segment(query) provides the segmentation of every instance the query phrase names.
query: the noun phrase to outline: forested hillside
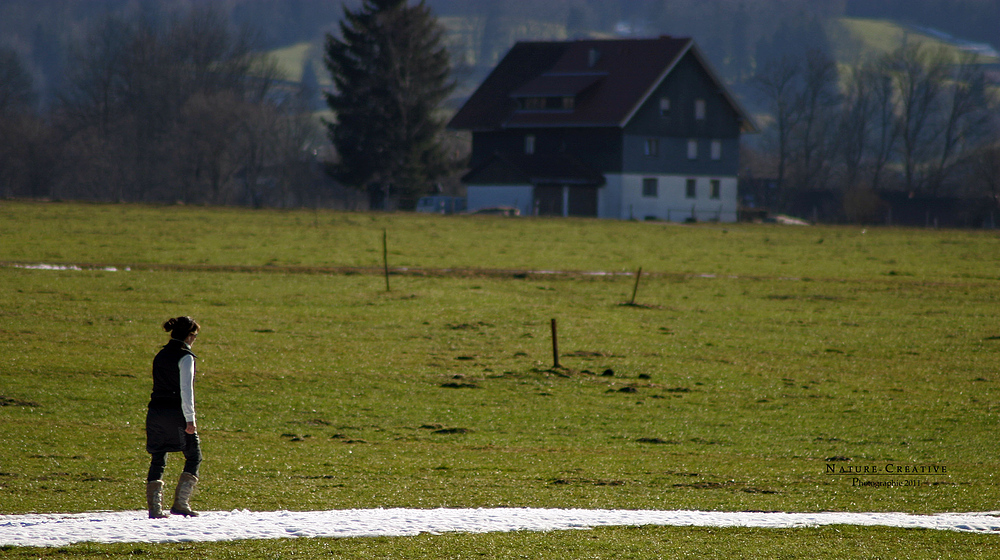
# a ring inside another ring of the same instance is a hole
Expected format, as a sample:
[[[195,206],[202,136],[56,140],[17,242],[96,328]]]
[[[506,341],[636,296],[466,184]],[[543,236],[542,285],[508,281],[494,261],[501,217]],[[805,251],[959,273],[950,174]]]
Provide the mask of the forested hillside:
[[[515,40],[588,36],[669,34],[694,37],[728,81],[746,79],[763,60],[812,46],[824,46],[823,26],[832,18],[844,16],[882,18],[943,31],[959,39],[988,43],[1000,48],[1000,3],[990,0],[844,0],[817,2],[809,0],[512,0],[426,0],[428,4],[449,28],[457,65],[474,68],[492,65]],[[137,12],[155,21],[177,17],[196,5],[213,4],[229,16],[232,23],[254,29],[260,46],[267,50],[315,40],[335,28],[342,13],[341,2],[330,0],[126,0],[6,0],[0,4],[0,46],[16,50],[28,64],[37,90],[43,100],[50,98],[63,80],[68,53],[95,23],[111,13]],[[345,0],[344,4],[353,8],[360,0]]]

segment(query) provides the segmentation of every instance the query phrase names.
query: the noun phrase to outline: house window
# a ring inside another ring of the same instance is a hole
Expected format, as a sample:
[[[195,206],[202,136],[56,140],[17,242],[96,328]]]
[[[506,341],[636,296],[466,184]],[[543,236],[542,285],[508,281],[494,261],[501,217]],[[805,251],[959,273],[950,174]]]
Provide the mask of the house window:
[[[535,140],[536,140],[534,135],[529,134],[525,136],[525,141],[524,146],[525,154],[530,155],[535,154]]]
[[[644,154],[647,156],[654,156],[658,155],[658,139],[653,138],[649,138],[645,140],[644,149]]]
[[[546,105],[546,99],[543,97],[537,97],[533,98],[527,98],[523,100],[523,108],[527,110],[538,110],[545,109]]]
[[[717,179],[710,180],[710,199],[721,199],[721,181]]]
[[[720,140],[713,140],[711,144],[711,160],[721,160],[721,155],[722,146]]]
[[[670,99],[666,97],[660,98],[660,110],[661,116],[668,116],[670,109]]]
[[[706,116],[706,107],[705,100],[701,99],[695,99],[695,118],[698,120],[704,120]]]
[[[658,195],[658,178],[644,178],[642,185],[642,196],[645,197],[656,198]]]
[[[689,160],[696,160],[698,157],[698,140],[692,139],[688,140],[687,147],[687,156]]]
[[[696,179],[692,178],[688,178],[686,182],[686,190],[685,194],[686,198],[692,199],[696,198]]]
[[[572,96],[552,96],[548,97],[533,97],[523,98],[518,100],[518,110],[538,111],[551,110],[573,110],[575,107],[575,98]]]

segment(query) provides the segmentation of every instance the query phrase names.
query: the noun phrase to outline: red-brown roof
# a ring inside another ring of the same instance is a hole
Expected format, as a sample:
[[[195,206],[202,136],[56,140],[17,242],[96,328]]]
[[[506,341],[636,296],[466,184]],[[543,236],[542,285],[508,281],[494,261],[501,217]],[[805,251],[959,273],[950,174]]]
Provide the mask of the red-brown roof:
[[[634,111],[662,80],[674,65],[693,45],[692,39],[664,36],[654,39],[584,40],[561,42],[518,42],[508,53],[449,123],[449,129],[486,130],[500,128],[548,126],[623,126]],[[517,111],[516,97],[549,96],[572,95],[577,97],[573,111]]]
[[[570,74],[564,73],[545,73],[510,93],[511,97],[557,96],[564,95],[575,96],[591,86],[603,80],[608,74],[603,72],[597,73],[591,72],[589,73],[574,73]]]

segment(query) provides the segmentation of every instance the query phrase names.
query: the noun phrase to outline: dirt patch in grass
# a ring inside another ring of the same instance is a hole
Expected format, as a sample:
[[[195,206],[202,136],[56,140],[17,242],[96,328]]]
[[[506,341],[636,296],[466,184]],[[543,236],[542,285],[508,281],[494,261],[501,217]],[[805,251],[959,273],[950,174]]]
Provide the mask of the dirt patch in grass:
[[[448,388],[459,389],[468,388],[472,389],[479,388],[479,385],[475,383],[465,382],[447,382],[440,385],[443,388]]]
[[[623,302],[616,304],[620,307],[627,307],[643,309],[651,309],[655,310],[664,309],[664,307],[660,305],[651,304],[647,304],[628,302]]]
[[[466,323],[454,324],[450,323],[446,325],[446,328],[453,330],[477,330],[483,327],[493,327],[493,325],[482,321],[480,321],[473,323]]]
[[[736,483],[731,481],[727,482],[715,482],[705,481],[707,482],[685,483],[677,483],[672,485],[673,487],[678,488],[705,489],[716,489],[728,487],[735,485]]]
[[[580,350],[562,354],[562,357],[596,358],[601,357],[620,358],[624,358],[625,356],[602,351],[589,351]]]
[[[605,486],[621,486],[627,484],[625,481],[619,480],[594,480],[582,478],[572,478],[568,479],[562,478],[551,480],[550,484],[555,485],[582,485]]]
[[[774,490],[764,489],[760,489],[752,487],[748,487],[741,490],[746,493],[761,494],[778,494],[779,492]]]
[[[642,438],[637,438],[636,442],[640,443],[651,444],[679,444],[679,441],[669,440],[665,440],[660,438],[652,437],[644,437]]]
[[[459,427],[453,428],[443,428],[432,431],[431,433],[436,434],[448,435],[455,434],[464,434],[469,433],[473,431],[472,429]]]
[[[31,401],[8,397],[0,395],[0,406],[13,406],[36,407],[42,406],[38,403]]]

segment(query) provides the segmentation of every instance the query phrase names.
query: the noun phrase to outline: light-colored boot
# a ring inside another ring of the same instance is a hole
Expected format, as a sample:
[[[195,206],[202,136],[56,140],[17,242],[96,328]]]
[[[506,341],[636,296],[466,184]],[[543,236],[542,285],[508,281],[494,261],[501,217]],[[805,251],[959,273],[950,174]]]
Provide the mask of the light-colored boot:
[[[190,516],[198,516],[199,514],[190,508],[189,501],[194,492],[198,479],[197,477],[187,472],[183,472],[180,477],[175,493],[173,505],[170,510],[171,514]]]
[[[154,519],[167,518],[169,514],[164,513],[162,509],[162,500],[163,480],[157,480],[155,481],[148,481],[146,487],[146,494],[149,518]]]

